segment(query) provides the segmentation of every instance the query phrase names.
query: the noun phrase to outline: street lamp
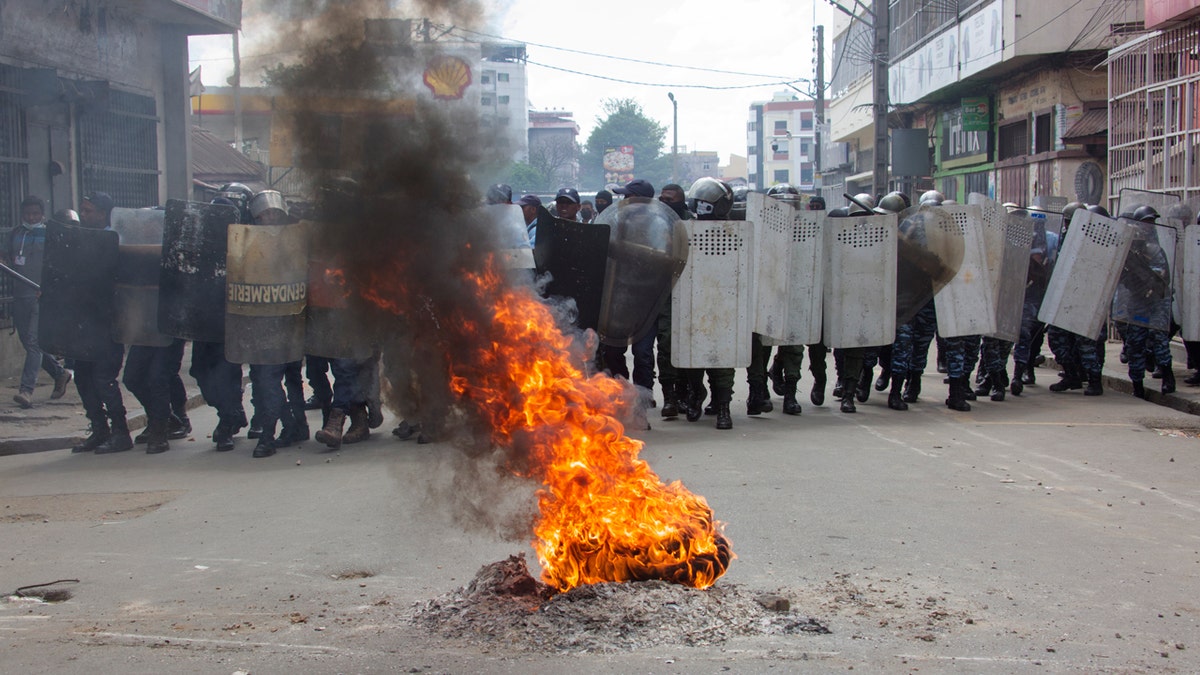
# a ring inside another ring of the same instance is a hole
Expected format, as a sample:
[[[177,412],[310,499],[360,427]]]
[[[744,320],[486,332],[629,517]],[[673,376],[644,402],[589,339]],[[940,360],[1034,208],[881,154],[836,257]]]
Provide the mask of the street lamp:
[[[672,103],[673,107],[673,136],[672,159],[673,163],[672,174],[672,182],[677,183],[679,179],[678,172],[678,103],[672,92],[668,92],[668,97]]]

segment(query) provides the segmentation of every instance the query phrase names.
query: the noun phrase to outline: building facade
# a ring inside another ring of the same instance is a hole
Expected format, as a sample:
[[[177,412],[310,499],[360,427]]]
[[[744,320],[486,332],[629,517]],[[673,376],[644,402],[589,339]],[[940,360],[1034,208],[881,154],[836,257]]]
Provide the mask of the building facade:
[[[579,162],[578,139],[580,129],[571,111],[552,110],[548,111],[528,111],[528,162],[546,176],[551,183],[543,189],[558,189],[554,186],[574,186],[578,185]],[[513,186],[514,190],[528,190],[528,186]]]
[[[814,103],[810,100],[801,101],[794,94],[779,92],[770,100],[750,104],[747,126],[747,140],[748,182],[754,189],[765,189],[780,183],[789,183],[803,192],[814,192],[816,141]]]

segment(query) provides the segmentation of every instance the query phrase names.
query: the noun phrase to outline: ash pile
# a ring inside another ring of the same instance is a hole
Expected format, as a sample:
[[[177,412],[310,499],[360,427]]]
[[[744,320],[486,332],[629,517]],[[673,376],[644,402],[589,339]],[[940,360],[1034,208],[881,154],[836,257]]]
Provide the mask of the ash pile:
[[[745,589],[731,583],[701,590],[661,581],[585,585],[560,593],[531,577],[523,554],[484,566],[468,586],[415,606],[411,618],[412,623],[447,638],[489,643],[534,651],[623,651],[663,645],[714,646],[740,636],[783,635],[806,633],[825,634],[831,631],[819,620],[792,611],[786,598]]]

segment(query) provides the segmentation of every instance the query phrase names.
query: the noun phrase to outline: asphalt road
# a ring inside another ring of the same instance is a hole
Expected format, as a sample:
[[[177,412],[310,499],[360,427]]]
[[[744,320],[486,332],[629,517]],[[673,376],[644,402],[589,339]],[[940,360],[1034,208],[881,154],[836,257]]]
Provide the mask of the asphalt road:
[[[736,415],[733,432],[718,432],[705,422],[655,422],[643,454],[665,480],[679,479],[709,500],[739,556],[719,583],[785,595],[795,609],[826,623],[830,635],[751,636],[695,646],[681,644],[603,652],[557,651],[533,645],[446,638],[409,623],[412,607],[467,583],[482,565],[529,549],[523,523],[534,487],[479,468],[466,472],[449,445],[399,442],[387,435],[391,420],[368,442],[328,454],[312,441],[265,460],[253,460],[245,438],[231,454],[216,454],[203,433],[216,423],[206,408],[194,412],[197,435],[164,454],[74,455],[65,450],[0,458],[0,591],[65,578],[74,597],[61,603],[0,602],[0,661],[5,672],[105,673],[542,672],[944,672],[1199,672],[1200,655],[1200,419],[1114,393],[1096,399],[1047,393],[1043,384],[1001,404],[981,400],[969,414],[942,407],[943,388],[930,374],[924,401],[905,414],[888,411],[877,393],[855,416],[806,405],[802,417]]]

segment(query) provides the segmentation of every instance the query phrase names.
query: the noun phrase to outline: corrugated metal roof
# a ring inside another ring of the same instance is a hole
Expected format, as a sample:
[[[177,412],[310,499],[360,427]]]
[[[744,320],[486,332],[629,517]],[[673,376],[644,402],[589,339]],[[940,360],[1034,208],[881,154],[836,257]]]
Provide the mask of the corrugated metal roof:
[[[209,131],[193,125],[191,137],[192,142],[191,161],[194,177],[202,181],[215,183],[237,181],[242,182],[263,180],[263,167],[236,150]]]
[[[1084,138],[1099,135],[1107,135],[1108,127],[1108,110],[1103,108],[1097,108],[1085,112],[1062,136],[1064,141],[1076,138]]]

